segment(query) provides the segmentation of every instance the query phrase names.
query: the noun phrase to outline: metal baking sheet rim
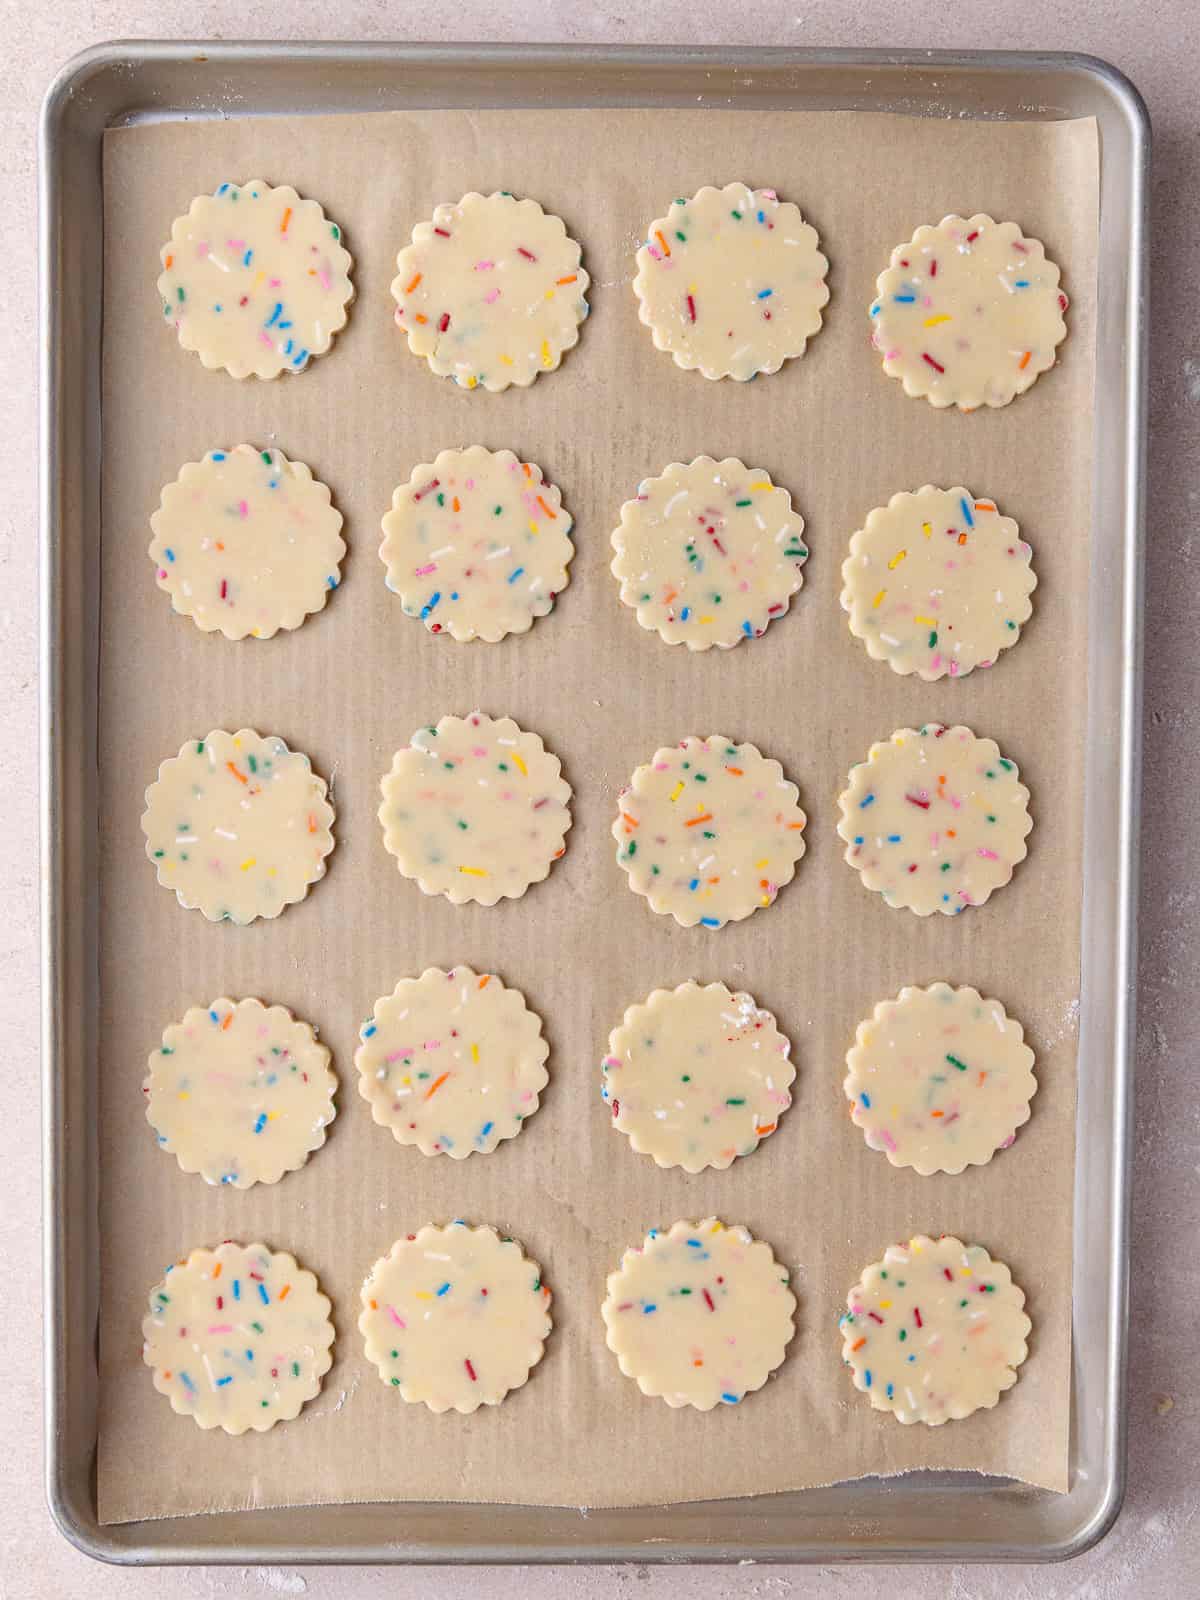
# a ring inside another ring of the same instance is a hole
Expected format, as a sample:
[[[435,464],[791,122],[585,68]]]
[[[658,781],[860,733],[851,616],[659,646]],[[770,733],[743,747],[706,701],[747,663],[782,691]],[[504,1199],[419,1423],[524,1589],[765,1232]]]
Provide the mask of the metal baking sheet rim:
[[[41,504],[40,613],[43,1150],[46,1490],[61,1532],[84,1553],[113,1563],[451,1563],[1045,1560],[1074,1557],[1105,1536],[1124,1495],[1125,1355],[1140,765],[1149,118],[1137,90],[1111,65],[1086,55],[808,50],[138,41],[97,46],[68,62],[45,94],[40,131]],[[95,1198],[98,1169],[90,1049],[97,995],[96,817],[87,800],[96,776],[97,585],[87,581],[95,559],[100,457],[99,370],[101,308],[68,286],[100,280],[101,132],[113,122],[160,115],[218,115],[238,76],[254,79],[237,113],[398,108],[446,83],[478,85],[490,103],[529,103],[530,65],[553,81],[537,103],[644,104],[792,105],[986,117],[1096,115],[1101,133],[1100,335],[1097,350],[1095,566],[1091,611],[1076,1191],[1072,1488],[1063,1496],[970,1474],[922,1473],[792,1493],[671,1508],[672,1533],[664,1533],[661,1507],[589,1511],[492,1505],[405,1507],[406,1538],[395,1537],[396,1505],[271,1509],[101,1527],[95,1508],[97,1239]]]

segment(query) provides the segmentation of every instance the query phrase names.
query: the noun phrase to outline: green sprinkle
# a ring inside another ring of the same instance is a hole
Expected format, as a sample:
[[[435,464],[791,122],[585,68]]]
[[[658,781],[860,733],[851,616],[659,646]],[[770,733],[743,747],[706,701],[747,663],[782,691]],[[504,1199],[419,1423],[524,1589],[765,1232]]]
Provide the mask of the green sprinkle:
[[[179,286],[176,291],[178,301],[182,303],[185,299],[185,292],[182,286]]]
[[[1009,759],[1001,758],[999,763],[1006,771],[1010,771],[1014,770],[1014,765]]]
[[[462,831],[467,831],[468,827],[468,823],[464,820],[460,819],[457,821],[457,825]]]
[[[936,631],[931,631],[928,638],[928,647],[932,649],[937,645],[938,639],[938,635]]]
[[[161,1054],[165,1056],[173,1055],[174,1052],[173,1047],[169,1047],[164,1045],[161,1049]]]
[[[330,227],[331,235],[336,241],[340,241],[341,235],[340,229],[338,225],[331,222]]]
[[[681,1287],[678,1292],[681,1295],[689,1295],[694,1291],[689,1287]]]
[[[969,1070],[966,1064],[951,1054],[947,1053],[945,1059],[957,1069],[964,1072]]]
[[[498,768],[500,771],[507,772],[509,769],[507,763],[503,762],[498,763]]]
[[[163,850],[159,849],[154,852],[155,859],[159,859],[163,857],[165,853]]]
[[[675,237],[682,243],[687,243],[686,235],[681,231],[675,229]]]
[[[732,217],[737,220],[742,220],[742,213],[734,208],[731,212]]]
[[[752,499],[746,498],[734,502],[736,507],[747,507],[752,505]]]
[[[701,772],[697,772],[695,775],[695,781],[700,782],[707,782],[707,775]]]
[[[204,754],[205,745],[204,741],[198,741],[196,745],[196,754]]]
[[[944,872],[950,870],[951,864],[948,862],[943,862],[941,865],[940,870]]]
[[[903,1342],[907,1339],[907,1330],[901,1329],[898,1336],[900,1341]]]
[[[300,1367],[299,1362],[293,1361],[292,1366],[292,1375],[299,1378],[300,1372]]]
[[[444,493],[439,492],[436,497],[437,502],[439,506],[444,506],[445,502]]]
[[[743,1106],[746,1102],[744,1097],[739,1097],[737,1098],[727,1098],[725,1102],[726,1106]]]
[[[687,1074],[683,1074],[681,1077],[681,1081],[686,1083],[691,1081],[691,1075]]]
[[[252,754],[247,754],[247,763],[250,770],[253,774],[257,772],[257,762],[255,756]]]
[[[498,516],[503,513],[503,506],[499,505],[494,507],[493,515]]]
[[[632,858],[636,853],[637,844],[635,839],[628,844],[626,854],[628,858]]]
[[[272,458],[270,452],[264,450],[261,454],[261,458],[264,463],[268,465],[272,465]]]
[[[399,1353],[397,1350],[391,1350],[390,1355],[391,1359],[398,1359]]]
[[[390,1380],[392,1386],[400,1386],[400,1380],[398,1377],[394,1377]]]

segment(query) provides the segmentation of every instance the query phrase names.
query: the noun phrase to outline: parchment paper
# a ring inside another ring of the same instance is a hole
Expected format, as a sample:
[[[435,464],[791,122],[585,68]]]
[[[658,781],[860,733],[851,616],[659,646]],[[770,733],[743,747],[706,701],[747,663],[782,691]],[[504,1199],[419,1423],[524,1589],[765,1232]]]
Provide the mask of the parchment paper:
[[[920,1467],[977,1468],[1061,1490],[1067,1486],[1075,1027],[1078,966],[1098,156],[1093,123],[1020,124],[711,111],[441,112],[151,125],[106,138],[102,701],[102,1245],[100,1513],[108,1521],[248,1506],[355,1500],[450,1499],[601,1505],[737,1496]],[[905,397],[868,347],[866,307],[893,245],[952,209],[1018,219],[1061,263],[1072,304],[1062,364],[1008,409],[963,417]],[[559,372],[502,395],[462,391],[411,356],[391,322],[393,259],[416,220],[470,188],[528,193],[565,218],[593,277],[592,316]],[[206,372],[164,326],[154,287],[160,244],[195,193],[254,176],[296,184],[344,227],[359,296],[334,350],[302,375],[264,384]],[[628,287],[641,231],[672,197],[735,178],[776,188],[815,222],[833,266],[826,325],[802,360],[752,384],[710,383],[654,350]],[[339,593],[298,632],[236,646],[173,615],[147,560],[148,516],[182,463],[241,440],[280,447],[332,485],[350,549]],[[552,616],[498,647],[431,637],[385,589],[376,550],[393,486],[444,445],[510,447],[560,484],[577,524],[571,583]],[[897,489],[962,482],[1018,518],[1036,553],[1035,617],[996,669],[933,686],[895,676],[850,636],[837,601],[848,534]],[[757,642],[696,657],[639,629],[608,570],[610,528],[642,477],[703,452],[738,455],[791,489],[808,522],[806,582],[790,613]],[[338,841],[328,877],[279,919],[244,928],[209,924],[157,885],[138,831],[144,787],[185,739],[246,724],[283,735],[334,782]],[[334,1304],[337,1363],[301,1418],[260,1437],[205,1433],[171,1412],[140,1362],[146,1292],[172,1258],[229,1236],[288,1248],[319,1275]],[[164,1024],[223,992],[282,1002],[319,1026],[341,1072],[340,1113],[326,1148],[277,1187],[213,1191],[158,1150],[143,1118],[141,1077]],[[397,1235],[455,1216],[494,1222],[521,1239],[553,1285],[555,1330],[542,1365],[503,1405],[466,1418],[402,1404],[365,1362],[356,1325],[360,1280]],[[400,976],[458,961],[501,974],[545,1017],[553,1076],[541,1110],[519,1139],[461,1164],[396,1146],[358,1097],[352,1060],[357,1024]],[[599,1309],[606,1274],[651,1225],[712,1214],[750,1225],[794,1271],[799,1330],[779,1375],[743,1405],[703,1415],[642,1397],[605,1347]],[[1039,1093],[1015,1146],[982,1169],[928,1179],[894,1169],[850,1125],[840,1079],[856,1021],[902,985],[944,979],[975,984],[1023,1019],[1038,1055]],[[1033,792],[1030,856],[983,910],[922,920],[867,893],[841,858],[835,799],[849,766],[898,725],[960,720],[999,741]],[[576,796],[566,858],[521,901],[457,909],[398,876],[375,820],[378,779],[417,726],[478,707],[537,731],[560,756]],[[809,814],[808,854],[774,906],[715,934],[680,928],[628,892],[608,832],[618,786],[663,743],[710,731],[752,741],[784,763]],[[750,989],[794,1040],[796,1103],[757,1154],[720,1173],[661,1172],[612,1130],[599,1094],[599,1057],[626,1004],[692,976]],[[872,1412],[841,1366],[836,1322],[847,1288],[888,1243],[920,1230],[954,1232],[1006,1259],[1027,1292],[1035,1330],[1020,1381],[994,1411],[931,1431]]]

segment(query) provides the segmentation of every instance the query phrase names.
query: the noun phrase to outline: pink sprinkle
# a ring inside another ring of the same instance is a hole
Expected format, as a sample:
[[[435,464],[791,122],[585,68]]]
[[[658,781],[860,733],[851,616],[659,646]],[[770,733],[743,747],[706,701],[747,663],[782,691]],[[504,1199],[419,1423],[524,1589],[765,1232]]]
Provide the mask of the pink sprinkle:
[[[264,331],[260,330],[259,335],[259,340],[269,348],[273,348],[271,339],[269,337]]]
[[[494,303],[500,296],[501,292],[499,288],[494,288],[484,296],[485,303],[490,304]]]
[[[238,510],[241,517],[246,519],[249,510],[247,501],[241,500],[238,504]]]
[[[976,853],[981,857],[990,860],[999,860],[999,857],[995,851],[980,847]]]
[[[424,1041],[422,1048],[427,1051],[432,1051],[441,1047],[441,1040],[434,1040]]]
[[[476,263],[474,270],[478,272],[481,271],[490,271],[494,269],[494,260],[482,260]]]
[[[421,577],[437,571],[436,563],[430,563],[414,570],[414,576]]]
[[[517,247],[517,253],[526,259],[535,263],[537,259],[536,255],[524,247]]]
[[[210,251],[210,246],[207,241],[196,244],[196,252],[198,259],[203,259],[207,257]]]
[[[484,758],[487,754],[486,748],[477,746],[472,748],[472,755],[478,758]]]
[[[881,1136],[888,1149],[894,1152],[897,1148],[894,1139],[887,1129],[882,1131]]]
[[[621,1063],[619,1058],[613,1056],[609,1056],[604,1059],[603,1065],[610,1067],[620,1067]]]
[[[647,244],[647,249],[652,258],[659,261],[663,259],[661,252],[652,245]]]
[[[219,1334],[234,1332],[233,1325],[229,1324],[220,1324],[218,1325],[211,1325],[207,1330],[209,1334]]]
[[[270,278],[269,283],[270,287],[282,287],[282,279],[278,278]]]
[[[328,293],[331,289],[331,280],[327,269],[323,266],[318,273],[319,279],[324,290]]]
[[[406,1322],[399,1316],[394,1307],[389,1304],[386,1308],[391,1319],[396,1326],[402,1329],[406,1329]]]

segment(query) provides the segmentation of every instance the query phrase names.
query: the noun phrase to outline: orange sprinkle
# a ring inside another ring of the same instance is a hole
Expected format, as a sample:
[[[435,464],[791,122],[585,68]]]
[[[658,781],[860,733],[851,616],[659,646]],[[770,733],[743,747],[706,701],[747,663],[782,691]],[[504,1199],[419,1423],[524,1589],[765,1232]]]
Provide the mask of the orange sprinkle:
[[[238,770],[232,761],[227,761],[226,766],[228,770],[241,784],[246,785],[248,781],[246,777]]]
[[[378,1303],[376,1299],[372,1298],[369,1302],[370,1309],[374,1310],[378,1310]]]
[[[957,543],[961,546],[966,544],[968,540],[968,536],[966,532],[959,532]]]
[[[555,280],[558,286],[567,285],[577,281],[578,274],[572,274]]]
[[[985,1081],[987,1074],[987,1070],[980,1070],[977,1077],[977,1084],[980,1085]]]
[[[720,875],[716,875],[711,877],[707,880],[709,884],[714,885],[720,882]]]
[[[541,508],[544,514],[552,520],[556,520],[557,515],[548,505],[542,495],[537,496],[537,503]]]
[[[744,769],[734,766],[728,766],[724,769],[733,775],[740,776],[744,775]]]
[[[423,273],[417,272],[405,287],[404,292],[408,294],[413,292],[422,280]]]
[[[523,463],[523,470],[526,477],[531,479],[532,473],[531,464]]]
[[[762,1136],[768,1135],[775,1131],[776,1124],[756,1126],[755,1131],[757,1135]]]
[[[620,815],[630,829],[636,828],[640,825],[639,820],[629,815],[628,813],[621,811]]]
[[[214,1280],[220,1277],[222,1270],[222,1263],[218,1261],[214,1266],[212,1276]]]
[[[665,256],[669,258],[671,254],[670,248],[661,230],[656,230],[655,235],[660,244]]]
[[[314,814],[310,814],[308,818],[308,829],[309,833],[315,833],[317,830],[317,822]]]
[[[460,502],[457,496],[452,497],[452,510],[457,513],[461,510]]]
[[[426,1092],[424,1099],[427,1100],[431,1098],[451,1074],[447,1071],[442,1073],[438,1078],[437,1077]]]
[[[991,512],[995,512],[997,508],[994,502],[979,500],[975,500],[975,509]]]
[[[479,977],[477,988],[482,989],[488,984],[491,975],[486,974]]]
[[[428,318],[423,313],[416,313],[414,320],[418,323],[423,325],[428,322]]]
[[[172,268],[174,259],[173,254],[168,254],[165,259],[165,266],[168,270]]]
[[[671,589],[669,593],[664,598],[663,604],[668,604],[678,596],[678,591],[675,589]]]
[[[940,1110],[936,1110],[931,1112],[931,1116],[937,1118],[943,1117],[945,1113]]]
[[[1021,358],[1018,364],[1020,370],[1024,370],[1027,366],[1032,356],[1032,351],[1027,350]]]
[[[691,819],[686,822],[685,826],[689,828],[700,824],[704,822],[712,820],[712,815],[709,811]]]
[[[281,1301],[285,1299],[290,1292],[291,1287],[290,1283],[287,1283],[280,1292],[278,1298]]]
[[[231,1010],[225,1017],[221,1024],[222,1031],[227,1031],[231,1025],[233,1014]]]
[[[805,824],[794,822],[787,824],[788,830],[799,830],[803,828]]]
[[[856,1351],[866,1344],[867,1341],[865,1336],[861,1336],[851,1347],[852,1352]]]
[[[218,540],[216,543],[216,549],[219,551],[224,551],[225,547],[224,543]]]
[[[163,1374],[164,1379],[167,1380],[171,1379],[172,1375],[171,1370],[165,1370]]]
[[[700,1359],[693,1359],[693,1366],[698,1368],[703,1366],[703,1361]],[[169,1377],[169,1374],[165,1375]]]
[[[987,1323],[980,1323],[967,1330],[968,1336],[974,1336],[987,1330]]]
[[[951,829],[947,829],[947,836],[951,838],[957,837],[956,830]]]
[[[292,208],[288,205],[283,214],[280,231],[282,235],[286,233],[292,216]]]

